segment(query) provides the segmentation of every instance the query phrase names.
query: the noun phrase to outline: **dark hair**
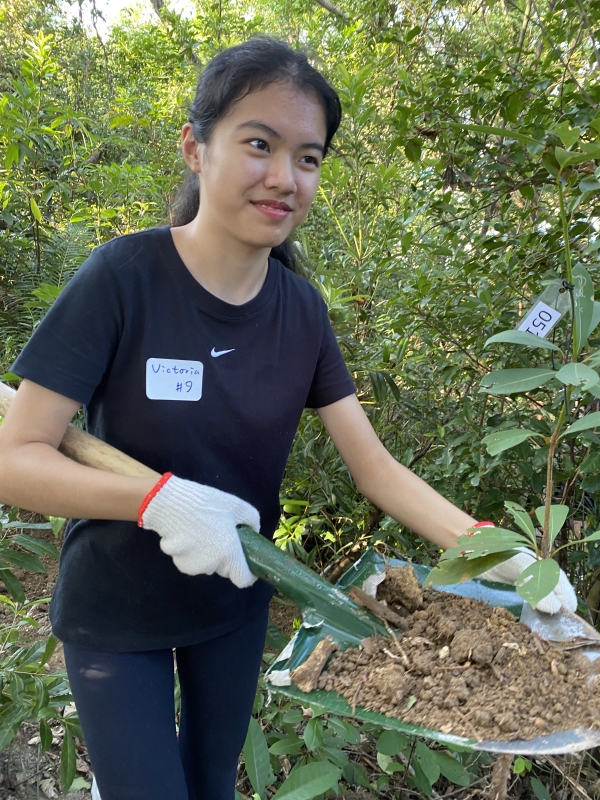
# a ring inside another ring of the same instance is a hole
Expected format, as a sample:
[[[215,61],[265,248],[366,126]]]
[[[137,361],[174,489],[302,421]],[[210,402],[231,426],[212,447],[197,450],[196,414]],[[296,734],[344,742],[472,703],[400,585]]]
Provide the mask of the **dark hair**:
[[[323,105],[326,122],[325,154],[340,123],[341,117],[341,105],[338,95],[321,74],[311,66],[304,53],[294,50],[284,42],[267,37],[259,37],[227,49],[211,60],[204,69],[197,86],[195,98],[189,111],[189,121],[192,125],[194,139],[198,142],[208,142],[216,124],[228,111],[232,105],[249,94],[273,83],[287,84],[305,92],[314,93]],[[200,200],[198,175],[189,171],[174,200],[172,227],[182,226],[191,221],[197,214]],[[292,271],[303,272],[298,256],[290,240],[286,239],[282,244],[272,248],[271,254]]]

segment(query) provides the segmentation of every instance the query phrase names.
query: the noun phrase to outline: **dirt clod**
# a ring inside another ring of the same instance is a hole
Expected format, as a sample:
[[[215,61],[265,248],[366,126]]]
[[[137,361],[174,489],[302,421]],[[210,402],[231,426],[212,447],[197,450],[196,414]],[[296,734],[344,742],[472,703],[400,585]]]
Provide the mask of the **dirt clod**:
[[[424,589],[421,603],[406,618],[409,630],[395,642],[384,636],[375,636],[363,641],[363,647],[335,653],[325,671],[317,680],[319,688],[336,691],[347,699],[352,707],[358,706],[425,727],[476,739],[499,740],[529,739],[559,731],[579,728],[600,729],[600,694],[597,681],[590,679],[591,662],[574,651],[563,652],[549,647],[504,608],[493,608],[485,603],[431,589]],[[389,586],[412,585],[403,572],[401,582],[395,575],[392,585],[385,580],[383,596],[391,607],[398,605]]]
[[[423,590],[416,577],[414,570],[410,565],[387,568],[385,581],[378,588],[378,600],[384,600],[390,605],[400,604],[409,611],[415,611],[423,605]]]

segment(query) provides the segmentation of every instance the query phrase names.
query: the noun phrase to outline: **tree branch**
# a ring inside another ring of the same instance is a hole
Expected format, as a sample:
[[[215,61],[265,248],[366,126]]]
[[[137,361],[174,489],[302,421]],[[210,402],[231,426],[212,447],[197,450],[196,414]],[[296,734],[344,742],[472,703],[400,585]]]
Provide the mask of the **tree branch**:
[[[316,0],[316,2],[328,11],[333,14],[343,19],[348,22],[349,18],[341,9],[337,7],[327,0]],[[159,2],[161,1],[157,0]]]

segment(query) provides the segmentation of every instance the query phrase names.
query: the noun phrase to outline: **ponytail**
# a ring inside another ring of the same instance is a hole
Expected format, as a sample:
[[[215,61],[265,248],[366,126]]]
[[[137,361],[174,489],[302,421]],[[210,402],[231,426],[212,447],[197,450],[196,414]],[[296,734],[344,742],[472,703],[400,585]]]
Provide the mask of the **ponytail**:
[[[200,191],[198,175],[194,173],[188,168],[185,175],[182,183],[179,187],[171,206],[171,227],[177,227],[184,226],[192,221],[197,215],[200,203]]]

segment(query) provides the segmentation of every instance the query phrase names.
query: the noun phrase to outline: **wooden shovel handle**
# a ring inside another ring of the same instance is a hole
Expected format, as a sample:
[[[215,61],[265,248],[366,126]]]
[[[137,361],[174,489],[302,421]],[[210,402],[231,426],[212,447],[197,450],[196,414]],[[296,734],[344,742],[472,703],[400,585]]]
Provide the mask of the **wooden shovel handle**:
[[[300,606],[304,614],[309,607],[319,620],[327,619],[341,630],[350,632],[356,642],[377,632],[386,635],[384,627],[338,588],[333,586],[306,566],[292,558],[259,533],[246,526],[240,526],[239,535],[249,566],[253,573],[274,586]],[[134,477],[154,477],[157,481],[161,476],[110,445],[70,424],[58,450],[76,462],[102,470]],[[0,382],[0,417],[5,415],[16,393],[14,389]]]
[[[101,440],[70,423],[59,447],[60,452],[80,464],[106,471],[133,477],[153,477],[158,481],[161,475],[154,471]],[[0,416],[4,417],[17,391],[0,381]]]

